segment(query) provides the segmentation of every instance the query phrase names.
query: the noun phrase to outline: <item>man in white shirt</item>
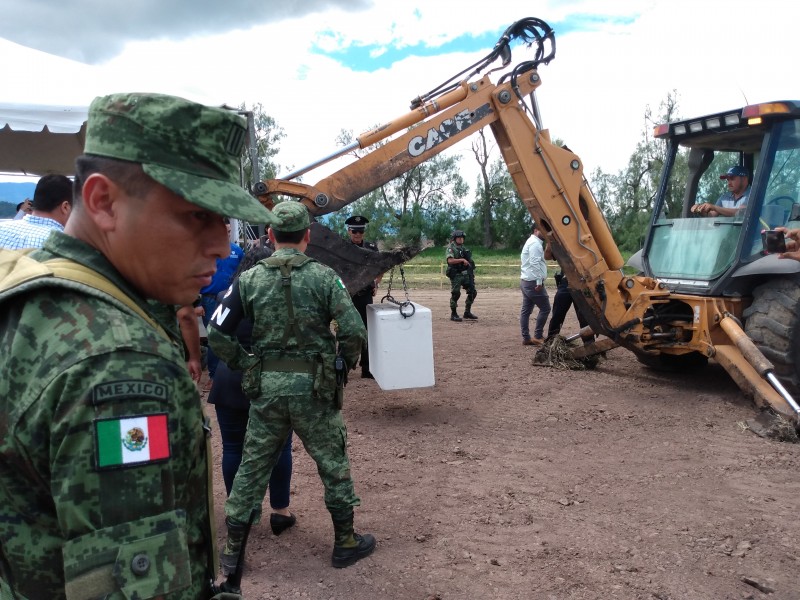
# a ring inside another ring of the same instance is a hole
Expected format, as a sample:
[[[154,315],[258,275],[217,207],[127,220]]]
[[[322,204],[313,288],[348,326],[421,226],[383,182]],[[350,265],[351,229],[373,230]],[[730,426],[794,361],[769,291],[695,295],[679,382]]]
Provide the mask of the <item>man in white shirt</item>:
[[[547,267],[544,255],[543,234],[534,222],[532,229],[532,233],[524,245],[521,255],[521,279],[520,286],[523,297],[520,318],[520,327],[524,345],[530,345],[541,346],[544,340],[543,335],[544,326],[551,311],[550,300],[544,285],[547,274]],[[529,327],[529,321],[535,305],[539,310],[536,320],[533,339],[531,337]]]
[[[32,248],[41,248],[53,229],[63,232],[72,207],[72,181],[64,175],[46,175],[39,180],[35,189],[31,214],[26,214],[22,219],[7,221],[0,223],[0,248],[12,250]]]

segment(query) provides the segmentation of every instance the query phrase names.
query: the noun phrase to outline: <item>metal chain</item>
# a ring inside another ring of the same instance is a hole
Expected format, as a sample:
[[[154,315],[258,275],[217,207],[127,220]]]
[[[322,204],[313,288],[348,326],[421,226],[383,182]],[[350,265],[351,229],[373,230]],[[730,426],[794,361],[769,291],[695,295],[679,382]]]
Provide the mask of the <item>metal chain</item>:
[[[411,317],[415,312],[415,305],[410,301],[407,282],[405,276],[404,270],[402,264],[399,267],[405,299],[404,302],[397,301],[391,294],[395,268],[394,266],[390,272],[389,281],[386,294],[381,300],[382,303],[385,299],[388,302],[398,305],[401,315],[405,318]]]

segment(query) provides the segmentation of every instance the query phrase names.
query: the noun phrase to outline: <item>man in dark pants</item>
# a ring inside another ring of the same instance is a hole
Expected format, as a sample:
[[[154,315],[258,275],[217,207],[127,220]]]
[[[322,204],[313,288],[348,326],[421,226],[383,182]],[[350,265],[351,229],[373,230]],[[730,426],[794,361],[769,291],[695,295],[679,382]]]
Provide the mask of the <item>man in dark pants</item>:
[[[567,278],[560,271],[554,275],[557,283],[557,290],[553,300],[553,305],[551,319],[548,329],[547,338],[559,334],[564,321],[570,307],[573,306],[573,300],[570,292],[568,288]],[[579,324],[581,328],[586,327],[588,323],[576,306],[575,311]]]
[[[364,236],[365,230],[369,220],[362,216],[358,215],[350,216],[345,222],[350,239],[353,244],[369,251],[378,251],[377,245],[373,242],[365,241]],[[370,284],[350,296],[363,322],[365,327],[367,327],[367,305],[372,304],[377,287],[381,277],[379,277]],[[362,346],[360,361],[362,378],[374,379],[369,369],[369,355],[367,345]]]
[[[554,275],[557,285],[557,290],[553,300],[552,311],[551,317],[548,329],[547,338],[559,334],[562,326],[570,307],[574,305],[573,299],[569,290],[567,278],[561,270]],[[587,321],[575,305],[575,311],[580,327],[583,328],[589,325]],[[545,260],[553,260],[553,255],[549,244],[545,251]]]

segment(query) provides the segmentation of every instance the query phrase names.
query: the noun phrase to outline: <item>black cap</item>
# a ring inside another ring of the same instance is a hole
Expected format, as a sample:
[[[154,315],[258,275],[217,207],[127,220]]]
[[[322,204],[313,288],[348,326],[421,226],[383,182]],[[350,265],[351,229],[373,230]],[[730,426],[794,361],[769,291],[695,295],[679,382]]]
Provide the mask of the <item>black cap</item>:
[[[354,231],[365,231],[366,225],[368,224],[369,220],[362,216],[358,215],[353,215],[346,220],[345,224],[349,230]]]

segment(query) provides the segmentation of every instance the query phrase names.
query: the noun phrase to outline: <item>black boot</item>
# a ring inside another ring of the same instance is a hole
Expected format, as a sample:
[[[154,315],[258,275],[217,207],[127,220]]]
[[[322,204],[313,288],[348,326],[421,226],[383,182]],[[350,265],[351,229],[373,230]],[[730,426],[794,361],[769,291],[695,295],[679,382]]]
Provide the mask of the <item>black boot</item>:
[[[340,518],[332,517],[334,526],[335,540],[331,561],[334,568],[342,568],[347,567],[372,554],[376,546],[376,541],[373,535],[367,534],[361,535],[354,533],[353,518],[353,512],[348,515],[344,515]]]
[[[290,514],[290,516],[286,516],[278,513],[272,513],[270,516],[270,524],[273,534],[277,536],[287,529],[295,525],[296,521],[296,518],[294,514]]]
[[[451,313],[450,321],[460,322],[463,320],[462,319],[457,313],[454,309]]]
[[[223,574],[227,577],[235,573],[239,561],[240,555],[247,530],[247,525],[226,517],[225,521],[228,531],[226,542],[220,554],[220,563]]]
[[[468,310],[466,310],[463,316],[464,319],[472,320],[476,320],[479,318],[478,317]]]
[[[221,591],[236,594],[241,593],[242,575],[241,569],[238,565],[245,559],[241,555],[247,536],[247,525],[238,522],[226,517],[225,523],[228,527],[228,536],[222,549],[219,555],[219,561],[222,568],[222,573],[227,579],[220,587]]]

